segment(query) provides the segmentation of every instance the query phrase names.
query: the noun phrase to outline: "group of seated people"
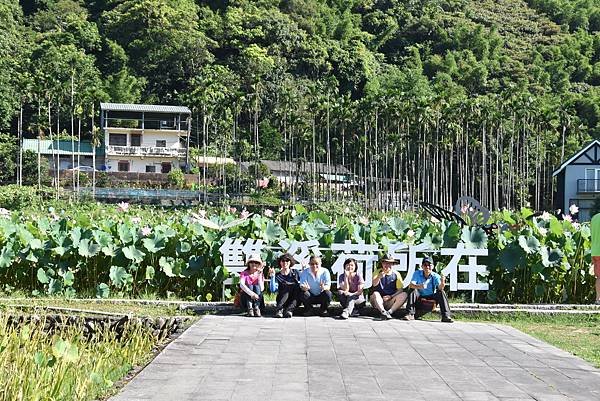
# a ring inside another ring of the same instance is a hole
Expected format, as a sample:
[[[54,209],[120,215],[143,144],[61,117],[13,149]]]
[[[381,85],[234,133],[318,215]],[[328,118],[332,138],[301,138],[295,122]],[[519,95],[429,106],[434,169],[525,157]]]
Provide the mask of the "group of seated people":
[[[402,316],[403,320],[418,319],[433,308],[434,304],[438,304],[443,322],[453,322],[445,290],[445,277],[441,276],[433,271],[433,260],[429,256],[423,259],[420,270],[414,272],[407,291],[405,291],[402,277],[391,268],[397,262],[392,256],[385,256],[381,261],[381,268],[374,272],[369,303],[378,310],[382,319],[390,319],[406,302],[405,312]],[[311,256],[308,267],[301,271],[291,268],[295,262],[292,256],[286,253],[277,258],[278,272],[273,268],[269,268],[269,286],[272,293],[277,292],[275,317],[292,317],[296,308],[302,303],[305,317],[315,314],[314,305],[320,305],[318,313],[322,316],[328,316],[328,309],[333,297],[331,290],[331,278],[329,270],[321,267],[321,257]],[[264,264],[259,254],[252,254],[247,260],[247,268],[240,273],[240,303],[247,311],[248,316],[261,317],[261,309],[264,304],[263,297],[265,282],[263,271]],[[344,261],[344,272],[339,276],[337,289],[339,301],[343,309],[340,318],[345,319],[359,314],[357,309],[365,305],[364,281],[357,269],[358,265],[355,259],[349,258]]]

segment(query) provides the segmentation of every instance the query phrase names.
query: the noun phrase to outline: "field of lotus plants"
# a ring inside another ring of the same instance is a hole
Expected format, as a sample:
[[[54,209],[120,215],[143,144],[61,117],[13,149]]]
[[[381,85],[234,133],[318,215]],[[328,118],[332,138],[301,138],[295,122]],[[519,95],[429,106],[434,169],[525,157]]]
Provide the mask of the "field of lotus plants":
[[[440,221],[426,214],[410,213],[384,215],[361,213],[338,206],[309,211],[302,206],[277,210],[263,209],[251,212],[234,208],[178,209],[89,203],[70,206],[65,203],[64,207],[34,207],[13,211],[0,209],[0,291],[7,295],[15,291],[35,296],[46,294],[73,297],[135,297],[152,295],[163,298],[174,297],[185,299],[215,300],[221,296],[221,286],[228,273],[222,266],[220,247],[226,238],[261,238],[267,245],[276,244],[281,240],[318,240],[322,247],[349,240],[383,245],[399,241],[409,244],[425,243],[434,248],[453,247],[460,243],[469,248],[487,248],[489,255],[479,260],[488,266],[490,291],[477,294],[481,302],[504,302],[583,303],[593,300],[593,279],[591,268],[589,225],[572,221],[569,215],[561,219],[547,213],[537,214],[526,208],[516,211],[499,211],[492,213],[491,221],[499,225],[491,236],[478,227],[461,227],[454,222]],[[323,266],[331,266],[333,256],[325,252]],[[442,269],[450,257],[439,257],[437,269]],[[270,263],[276,256],[269,250],[265,256]]]

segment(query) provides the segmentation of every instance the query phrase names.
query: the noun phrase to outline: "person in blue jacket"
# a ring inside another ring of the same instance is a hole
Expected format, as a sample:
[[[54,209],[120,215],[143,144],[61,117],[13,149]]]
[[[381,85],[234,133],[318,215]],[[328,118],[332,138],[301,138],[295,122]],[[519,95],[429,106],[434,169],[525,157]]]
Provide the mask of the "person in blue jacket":
[[[405,320],[413,320],[416,312],[416,305],[419,299],[428,299],[435,300],[439,306],[442,317],[440,321],[451,323],[453,322],[446,293],[444,292],[445,282],[445,277],[441,276],[433,271],[433,260],[429,256],[423,259],[421,266],[422,269],[415,271],[412,277],[409,287],[413,290],[409,297],[407,305],[408,314],[402,318]]]
[[[297,305],[300,291],[299,282],[299,274],[297,270],[292,268],[294,260],[290,254],[286,253],[280,256],[276,261],[280,271],[276,273],[274,268],[269,268],[270,284],[270,290],[272,293],[277,292],[276,303],[276,309],[275,316],[279,318],[285,317],[291,318]]]

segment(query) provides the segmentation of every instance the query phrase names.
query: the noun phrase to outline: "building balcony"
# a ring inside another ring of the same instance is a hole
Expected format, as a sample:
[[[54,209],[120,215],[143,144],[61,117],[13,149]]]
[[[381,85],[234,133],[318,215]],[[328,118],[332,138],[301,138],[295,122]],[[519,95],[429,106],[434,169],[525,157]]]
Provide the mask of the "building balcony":
[[[181,157],[186,155],[186,148],[151,147],[137,146],[124,146],[108,145],[106,148],[106,155],[111,156],[111,155],[120,156],[146,156],[150,157],[154,156],[161,157]]]
[[[577,193],[584,194],[600,193],[600,179],[578,179],[577,182]]]

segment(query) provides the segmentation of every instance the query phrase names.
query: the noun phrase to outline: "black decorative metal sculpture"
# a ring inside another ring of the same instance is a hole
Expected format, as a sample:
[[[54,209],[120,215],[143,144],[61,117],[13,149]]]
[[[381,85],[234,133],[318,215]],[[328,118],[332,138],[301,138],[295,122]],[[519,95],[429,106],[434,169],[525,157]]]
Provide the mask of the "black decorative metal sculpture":
[[[454,212],[445,209],[437,205],[426,202],[420,202],[420,206],[432,216],[440,220],[446,220],[455,222],[462,227],[468,225],[478,227],[484,230],[489,237],[495,236],[494,230],[499,229],[496,223],[486,224],[489,219],[490,214],[488,209],[480,205],[480,203],[472,197],[465,196],[459,198],[456,203]],[[469,223],[464,219],[466,218]]]

